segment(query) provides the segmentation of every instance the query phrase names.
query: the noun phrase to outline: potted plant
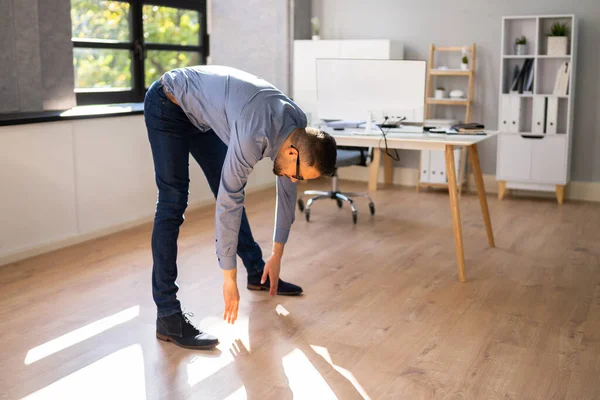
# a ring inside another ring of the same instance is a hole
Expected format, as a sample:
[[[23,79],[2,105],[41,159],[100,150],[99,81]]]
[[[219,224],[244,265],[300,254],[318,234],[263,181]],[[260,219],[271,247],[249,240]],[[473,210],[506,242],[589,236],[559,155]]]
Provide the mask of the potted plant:
[[[465,55],[462,57],[461,70],[467,70],[469,69],[468,64],[468,59],[466,55]]]
[[[562,24],[556,21],[551,28],[551,32],[548,36],[547,45],[547,55],[554,56],[562,56],[567,55],[568,41],[568,37],[567,39],[569,29],[566,24]]]
[[[437,89],[435,91],[435,98],[438,99],[444,99],[446,96],[445,88],[443,87],[437,87]]]
[[[312,28],[312,40],[318,40],[320,39],[319,32],[319,20],[317,17],[313,17],[311,20]]]
[[[526,55],[527,53],[527,40],[525,36],[520,36],[522,37],[517,38],[515,42],[515,54],[518,55]]]

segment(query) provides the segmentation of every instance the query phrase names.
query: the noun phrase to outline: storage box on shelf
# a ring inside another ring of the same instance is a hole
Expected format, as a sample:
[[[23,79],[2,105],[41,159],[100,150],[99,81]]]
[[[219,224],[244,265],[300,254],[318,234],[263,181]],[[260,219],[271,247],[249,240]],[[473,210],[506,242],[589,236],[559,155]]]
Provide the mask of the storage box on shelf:
[[[564,200],[564,189],[570,179],[571,152],[573,129],[577,28],[577,23],[574,15],[550,15],[546,16],[525,16],[503,17],[502,24],[499,113],[499,130],[497,152],[497,174],[499,198],[503,199],[508,189],[555,191],[558,203],[562,204]],[[556,22],[568,25],[569,33],[567,55],[547,55],[548,35]],[[512,45],[521,36],[526,36],[528,46],[526,55],[517,55]]]

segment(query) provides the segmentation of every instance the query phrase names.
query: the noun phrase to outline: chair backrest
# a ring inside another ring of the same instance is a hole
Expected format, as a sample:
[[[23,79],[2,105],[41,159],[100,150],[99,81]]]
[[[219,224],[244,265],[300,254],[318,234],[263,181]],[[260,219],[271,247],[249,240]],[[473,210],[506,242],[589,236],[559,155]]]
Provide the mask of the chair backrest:
[[[354,165],[366,166],[369,165],[373,157],[373,147],[368,148],[356,146],[337,146],[337,149],[351,151],[355,151],[360,153],[360,163]]]

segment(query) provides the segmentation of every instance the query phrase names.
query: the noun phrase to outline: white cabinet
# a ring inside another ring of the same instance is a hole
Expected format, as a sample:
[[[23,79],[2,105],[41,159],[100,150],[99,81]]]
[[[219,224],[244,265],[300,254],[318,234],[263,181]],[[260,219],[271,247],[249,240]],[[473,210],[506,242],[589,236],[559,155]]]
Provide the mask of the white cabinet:
[[[506,134],[498,136],[498,155],[497,180],[519,183],[514,187],[526,188],[522,183],[533,182],[540,184],[561,185],[566,182],[566,160],[567,148],[566,137],[562,135],[530,136],[523,137],[517,134]]]
[[[320,58],[369,59],[403,59],[404,55],[403,44],[397,41],[382,39],[378,40],[294,40],[292,99],[308,114],[309,120],[316,121],[318,118],[317,111],[316,60]]]
[[[564,135],[554,135],[552,136],[546,136],[540,139],[535,139],[532,141],[531,160],[531,179],[537,182],[556,184],[564,184],[566,180],[566,139]]]
[[[531,176],[531,139],[524,138],[519,135],[499,135],[498,140],[498,155],[497,174],[497,178],[501,180],[519,180],[517,181],[529,180]]]
[[[573,134],[574,105],[577,67],[577,20],[574,15],[508,16],[502,18],[500,62],[497,163],[496,172],[500,198],[506,193],[505,189],[519,189],[549,191],[556,191],[558,204],[562,204],[565,186],[570,179],[571,153]],[[565,24],[569,31],[567,53],[562,55],[547,55],[548,34],[556,23]],[[515,54],[514,42],[523,35],[527,41],[527,55]]]

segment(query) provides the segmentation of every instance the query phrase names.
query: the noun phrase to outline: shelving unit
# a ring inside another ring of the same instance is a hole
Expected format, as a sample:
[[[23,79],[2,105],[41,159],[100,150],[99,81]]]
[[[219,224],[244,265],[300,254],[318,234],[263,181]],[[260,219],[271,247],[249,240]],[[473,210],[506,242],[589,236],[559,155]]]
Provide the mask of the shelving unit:
[[[519,189],[549,191],[555,191],[558,203],[563,204],[565,186],[570,180],[571,155],[574,108],[577,31],[577,22],[574,15],[541,15],[539,16],[510,16],[502,18],[500,82],[499,107],[499,131],[497,151],[497,175],[499,199],[503,198],[509,189]],[[566,55],[550,55],[546,54],[547,42],[547,35],[555,22],[566,23],[569,28],[569,44]],[[526,59],[532,60],[533,85],[530,90],[514,91],[514,67],[522,67]],[[555,94],[554,90],[558,71],[565,62],[569,64],[568,73],[568,90],[566,94]],[[528,44],[526,55],[515,55],[513,44],[517,37],[526,36]]]
[[[464,123],[471,122],[472,107],[474,92],[475,63],[476,59],[476,47],[474,43],[469,46],[435,47],[434,43],[430,45],[430,52],[426,88],[426,96],[425,119],[431,119],[431,108],[436,105],[451,106],[465,106],[465,112]],[[419,167],[419,174],[416,188],[417,192],[423,187],[448,188],[444,153],[440,151],[421,151]],[[467,97],[462,99],[445,98],[439,99],[433,97],[435,81],[434,77],[468,77]],[[461,54],[467,49],[469,61],[469,70],[455,69],[437,69],[435,65],[435,58],[436,52],[456,52]],[[467,183],[466,164],[467,153],[466,149],[455,151],[455,157],[459,195],[462,191],[463,186]]]

